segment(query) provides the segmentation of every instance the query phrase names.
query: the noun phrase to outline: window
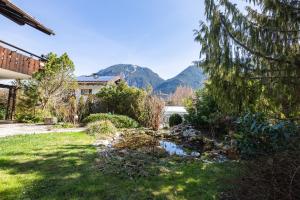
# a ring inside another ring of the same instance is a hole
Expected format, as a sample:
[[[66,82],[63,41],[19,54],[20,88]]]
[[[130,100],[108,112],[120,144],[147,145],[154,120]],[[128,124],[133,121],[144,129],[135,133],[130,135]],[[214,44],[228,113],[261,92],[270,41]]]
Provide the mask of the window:
[[[87,95],[92,94],[92,89],[81,89],[81,95]]]

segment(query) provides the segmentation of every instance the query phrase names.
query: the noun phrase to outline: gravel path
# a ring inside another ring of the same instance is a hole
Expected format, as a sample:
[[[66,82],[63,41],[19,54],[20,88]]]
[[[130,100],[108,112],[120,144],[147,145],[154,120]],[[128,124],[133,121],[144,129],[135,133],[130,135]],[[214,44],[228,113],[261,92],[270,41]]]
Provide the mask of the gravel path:
[[[24,124],[18,123],[16,124],[0,124],[0,137],[4,137],[18,135],[36,134],[51,133],[71,132],[79,132],[87,130],[84,128],[77,128],[57,129],[53,129],[51,125],[44,125],[28,124]]]

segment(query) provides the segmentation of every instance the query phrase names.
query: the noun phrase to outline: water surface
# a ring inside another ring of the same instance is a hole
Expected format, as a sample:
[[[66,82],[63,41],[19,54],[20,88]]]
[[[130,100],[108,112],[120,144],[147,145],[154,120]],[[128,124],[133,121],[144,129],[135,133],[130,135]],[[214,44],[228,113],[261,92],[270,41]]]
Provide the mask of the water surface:
[[[193,156],[197,157],[200,156],[200,153],[196,152],[191,152],[190,154],[186,151],[179,145],[176,144],[176,143],[168,141],[163,140],[159,142],[161,147],[165,149],[165,151],[167,151],[170,155],[185,156]]]

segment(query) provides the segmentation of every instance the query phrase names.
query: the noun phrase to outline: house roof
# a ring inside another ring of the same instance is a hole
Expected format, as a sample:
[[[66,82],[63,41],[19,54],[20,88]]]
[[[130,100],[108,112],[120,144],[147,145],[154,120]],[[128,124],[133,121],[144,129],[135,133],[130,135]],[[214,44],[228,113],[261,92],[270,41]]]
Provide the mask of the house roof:
[[[77,81],[80,82],[99,82],[103,83],[108,82],[114,82],[121,79],[120,76],[103,76],[92,75],[88,76],[81,76],[77,77]]]
[[[188,113],[186,109],[184,108],[186,107],[180,106],[165,106],[164,111],[165,114],[168,115],[177,113],[178,114],[186,114]]]
[[[46,27],[40,23],[38,21],[22,10],[8,0],[0,0],[0,14],[1,14],[6,17],[18,24],[20,25],[24,25],[26,24],[32,27],[49,35],[54,35],[54,32],[50,29]]]

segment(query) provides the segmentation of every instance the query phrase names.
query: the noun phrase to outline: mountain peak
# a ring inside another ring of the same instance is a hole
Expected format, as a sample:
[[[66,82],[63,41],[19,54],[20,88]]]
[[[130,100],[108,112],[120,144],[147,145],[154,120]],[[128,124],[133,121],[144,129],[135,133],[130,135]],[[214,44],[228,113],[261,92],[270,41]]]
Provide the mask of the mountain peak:
[[[128,84],[128,85],[140,88],[147,88],[150,84],[156,93],[170,94],[175,92],[176,88],[180,86],[186,86],[190,87],[194,89],[201,88],[203,84],[205,77],[201,69],[193,65],[188,67],[176,76],[173,78],[166,80],[162,79],[158,74],[154,72],[150,69],[146,67],[142,67],[138,65],[128,64],[117,64],[99,71],[97,74],[101,76],[111,76],[122,75]]]
[[[187,86],[192,88],[193,89],[198,89],[202,87],[205,79],[202,69],[194,65],[191,65],[184,70],[176,76],[173,78],[169,79],[165,81],[157,87],[155,89],[156,92],[166,94],[174,93],[177,87],[182,86]]]
[[[129,85],[132,86],[140,88],[147,88],[150,84],[153,88],[156,87],[164,81],[160,76],[148,68],[130,64],[118,64],[109,67],[105,69],[99,71],[97,74],[101,76],[114,75],[122,75]]]

